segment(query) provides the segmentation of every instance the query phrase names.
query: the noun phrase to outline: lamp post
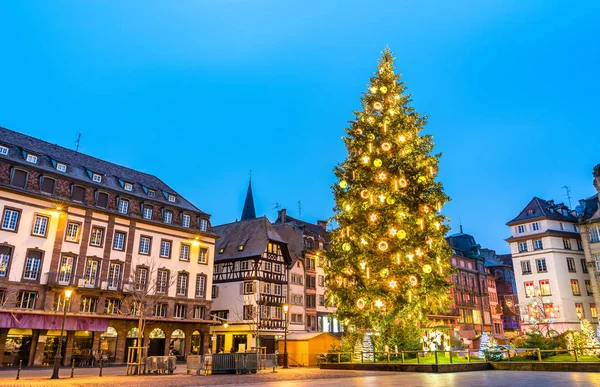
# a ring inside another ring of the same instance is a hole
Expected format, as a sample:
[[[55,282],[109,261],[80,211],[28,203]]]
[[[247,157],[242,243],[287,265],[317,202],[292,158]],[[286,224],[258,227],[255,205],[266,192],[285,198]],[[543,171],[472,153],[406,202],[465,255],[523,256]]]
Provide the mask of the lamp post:
[[[72,290],[66,289],[64,293],[63,312],[63,319],[62,317],[60,336],[58,341],[57,352],[54,363],[53,371],[51,379],[59,379],[59,370],[60,364],[62,357],[62,346],[64,327],[66,317],[67,307],[67,302],[69,301],[72,294]]]
[[[286,369],[288,368],[288,361],[287,342],[288,320],[288,313],[289,307],[288,303],[283,305],[283,310],[285,314],[285,318],[284,323],[285,323],[284,330],[284,345],[283,364],[283,368]]]

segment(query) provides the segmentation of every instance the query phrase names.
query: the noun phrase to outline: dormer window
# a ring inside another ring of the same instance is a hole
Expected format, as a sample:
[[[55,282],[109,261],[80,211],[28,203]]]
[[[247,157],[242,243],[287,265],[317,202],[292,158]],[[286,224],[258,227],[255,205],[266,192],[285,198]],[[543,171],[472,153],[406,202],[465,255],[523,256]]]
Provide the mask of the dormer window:
[[[94,173],[92,176],[92,180],[95,182],[100,183],[102,182],[102,176],[100,174]]]
[[[200,231],[206,231],[208,223],[206,219],[200,219],[199,226]]]
[[[133,189],[133,185],[130,183],[126,183],[128,182],[124,183],[124,188],[126,191],[130,191],[130,193]]]
[[[57,163],[56,165],[56,169],[61,172],[66,172],[67,168],[67,166],[65,164],[61,163]]]
[[[173,204],[176,200],[176,197],[173,195],[169,194],[168,196],[168,200],[169,202],[173,202]]]
[[[531,209],[527,211],[528,216],[529,215],[532,215],[533,213],[533,209],[532,211]]]
[[[0,146],[0,155],[8,155],[8,151],[9,151],[8,147],[2,146]]]
[[[242,244],[238,246],[238,251],[243,251],[244,249],[244,245]]]
[[[154,198],[156,196],[156,192],[154,190],[150,190],[149,188],[147,195],[148,193],[148,196]]]
[[[32,163],[37,164],[38,160],[38,157],[35,155],[31,154],[27,154],[26,161]]]
[[[223,254],[224,252],[224,248],[220,248],[218,252],[219,254]]]

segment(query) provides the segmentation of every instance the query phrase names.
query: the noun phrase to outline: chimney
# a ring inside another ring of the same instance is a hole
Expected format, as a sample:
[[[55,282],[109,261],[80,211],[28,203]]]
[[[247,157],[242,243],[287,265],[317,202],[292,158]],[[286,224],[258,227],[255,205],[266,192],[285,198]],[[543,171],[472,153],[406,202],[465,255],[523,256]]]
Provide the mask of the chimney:
[[[286,210],[285,208],[278,211],[278,221],[281,223],[285,223],[286,221],[287,213],[286,215]]]
[[[321,227],[322,228],[324,229],[322,230],[326,230],[327,226],[327,221],[321,220],[317,220],[317,225]]]

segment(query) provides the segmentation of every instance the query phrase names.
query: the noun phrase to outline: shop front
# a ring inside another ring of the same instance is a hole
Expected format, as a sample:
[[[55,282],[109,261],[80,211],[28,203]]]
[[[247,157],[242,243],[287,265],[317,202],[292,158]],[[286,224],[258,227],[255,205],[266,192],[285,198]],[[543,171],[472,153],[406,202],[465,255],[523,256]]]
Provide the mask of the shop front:
[[[33,340],[33,331],[30,329],[9,328],[5,341],[2,364],[2,367],[17,367],[19,364],[20,359],[23,365],[27,365],[29,361]]]

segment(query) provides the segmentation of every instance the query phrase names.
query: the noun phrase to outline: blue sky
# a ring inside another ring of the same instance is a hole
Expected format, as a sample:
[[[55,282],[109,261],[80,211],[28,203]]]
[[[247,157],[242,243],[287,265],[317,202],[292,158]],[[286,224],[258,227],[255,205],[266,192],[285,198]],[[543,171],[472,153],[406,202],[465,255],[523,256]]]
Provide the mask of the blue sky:
[[[600,136],[598,115],[600,79],[599,2],[517,1],[182,1],[2,2],[0,8],[0,125],[73,148],[77,133],[83,133],[80,151],[159,176],[203,210],[212,214],[214,224],[233,221],[240,216],[251,168],[257,213],[275,217],[274,203],[278,202],[295,217],[301,200],[303,220],[313,221],[332,216],[332,167],[346,157],[341,135],[373,72],[382,49],[389,44],[417,109],[430,117],[426,132],[435,135],[436,150],[443,153],[439,176],[453,200],[445,209],[455,233],[461,218],[464,228],[482,245],[506,252],[507,223],[535,196],[559,201],[567,200],[562,186],[569,185],[574,200],[593,195],[591,170],[600,161],[596,149]]]

